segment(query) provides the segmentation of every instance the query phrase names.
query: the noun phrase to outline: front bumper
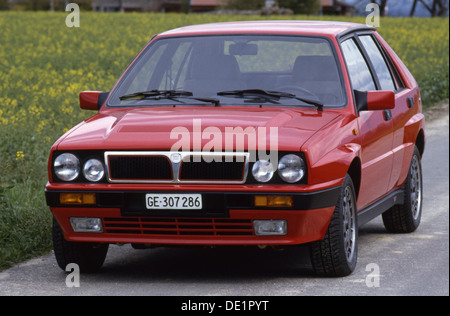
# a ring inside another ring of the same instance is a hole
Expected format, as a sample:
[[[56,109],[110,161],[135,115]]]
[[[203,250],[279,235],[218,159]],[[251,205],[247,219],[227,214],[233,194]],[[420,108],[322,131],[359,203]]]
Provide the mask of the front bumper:
[[[304,186],[300,192],[298,186],[279,186],[267,187],[243,186],[238,187],[184,186],[148,186],[142,187],[132,186],[48,184],[46,188],[46,199],[51,211],[61,227],[67,241],[113,243],[137,243],[159,245],[289,245],[300,244],[323,239],[327,229],[341,189],[337,181],[325,188],[321,186],[308,187]],[[203,209],[199,211],[181,210],[150,211],[145,208],[144,196],[148,193],[180,193],[201,193],[204,200]],[[282,236],[261,236],[254,233],[253,220],[287,220],[287,234]],[[293,197],[293,207],[273,208],[255,207],[253,203],[255,195],[289,195]],[[69,221],[73,217],[93,217],[102,219],[103,231],[100,233],[75,233]],[[96,193],[96,204],[83,206],[61,205],[58,195],[68,192],[84,193],[82,192]]]

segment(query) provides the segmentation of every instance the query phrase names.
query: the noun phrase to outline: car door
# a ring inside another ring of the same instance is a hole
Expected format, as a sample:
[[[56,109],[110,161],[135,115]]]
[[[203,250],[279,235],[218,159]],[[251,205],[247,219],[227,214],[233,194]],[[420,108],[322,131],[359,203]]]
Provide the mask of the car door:
[[[393,190],[399,180],[402,170],[402,166],[404,162],[405,148],[404,143],[405,125],[412,115],[412,109],[417,101],[412,90],[406,88],[392,62],[383,48],[376,38],[371,34],[362,34],[358,37],[368,56],[372,64],[378,78],[379,84],[379,88],[383,90],[394,90],[396,97],[396,104],[395,108],[391,110],[389,114],[392,120],[393,128],[393,145],[392,150],[393,162],[393,166],[390,179],[388,186],[388,191]]]
[[[392,145],[393,147],[393,124],[390,111],[362,111],[358,113],[357,121],[359,128],[361,147],[361,182],[357,205],[360,210],[380,198],[388,192],[393,164]],[[366,52],[357,36],[352,36],[341,42],[341,46],[353,90],[366,91],[381,90],[380,80],[374,70],[374,67]]]
[[[408,157],[412,155],[412,148],[405,145],[405,141],[408,137],[405,133],[405,127],[410,119],[417,113],[420,96],[418,89],[408,88],[400,75],[398,70],[389,56],[387,52],[389,47],[384,48],[380,41],[372,34],[360,35],[361,40],[369,54],[379,61],[378,63],[385,69],[383,71],[388,79],[387,72],[390,71],[392,81],[395,86],[396,104],[395,108],[391,111],[393,124],[393,167],[389,187],[390,189],[394,189],[403,183],[406,176],[405,161],[409,161]]]

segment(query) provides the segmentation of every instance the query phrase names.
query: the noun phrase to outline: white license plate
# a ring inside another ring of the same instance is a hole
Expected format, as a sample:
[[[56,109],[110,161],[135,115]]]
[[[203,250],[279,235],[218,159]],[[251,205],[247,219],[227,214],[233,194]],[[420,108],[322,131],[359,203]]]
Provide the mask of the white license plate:
[[[180,210],[186,209],[187,210],[198,210],[202,209],[202,194],[146,194],[145,198],[146,200],[146,208],[150,210],[171,210],[175,209]]]

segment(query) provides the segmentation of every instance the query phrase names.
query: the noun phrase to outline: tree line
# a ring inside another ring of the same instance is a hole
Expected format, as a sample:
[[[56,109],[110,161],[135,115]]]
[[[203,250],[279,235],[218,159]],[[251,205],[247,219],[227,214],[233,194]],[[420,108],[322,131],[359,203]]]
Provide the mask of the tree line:
[[[80,5],[81,9],[88,10],[92,10],[92,4],[94,0],[11,0],[0,0],[0,10],[6,10],[10,9],[21,10],[52,10],[63,11],[68,2],[74,2]],[[320,0],[277,0],[276,3],[281,8],[291,9],[296,14],[310,14],[312,15],[321,13],[321,5]],[[414,0],[411,5],[410,16],[414,16],[419,3],[429,11],[432,17],[439,17],[446,16],[449,8],[449,0]],[[227,4],[227,8],[239,10],[257,10],[262,8],[265,4],[266,0],[228,0]],[[384,16],[390,0],[370,0],[370,2],[380,5],[380,15]],[[120,2],[125,0],[119,0]]]
[[[429,11],[432,17],[446,17],[449,7],[449,0],[413,0],[409,16],[413,17],[416,11],[418,3],[421,3],[425,7],[427,11]],[[371,3],[375,3],[379,5],[380,9],[380,15],[383,16],[385,15],[387,6],[389,1],[387,0],[371,0]]]

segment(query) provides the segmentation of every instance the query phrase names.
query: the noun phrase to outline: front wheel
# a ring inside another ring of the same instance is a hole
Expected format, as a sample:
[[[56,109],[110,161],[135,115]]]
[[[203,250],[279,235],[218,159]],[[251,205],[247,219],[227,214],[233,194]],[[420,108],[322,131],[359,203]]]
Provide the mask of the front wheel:
[[[109,244],[86,243],[82,242],[70,242],[65,239],[61,228],[55,219],[53,219],[53,244],[55,256],[59,267],[64,271],[69,263],[74,263],[78,265],[82,273],[93,273],[98,271],[102,267],[108,251]]]
[[[345,178],[337,204],[324,239],[311,244],[310,249],[311,261],[315,272],[319,275],[333,277],[347,276],[353,272],[356,266],[357,261],[358,243],[357,208],[356,207],[356,196],[354,186],[351,178],[348,174]]]

